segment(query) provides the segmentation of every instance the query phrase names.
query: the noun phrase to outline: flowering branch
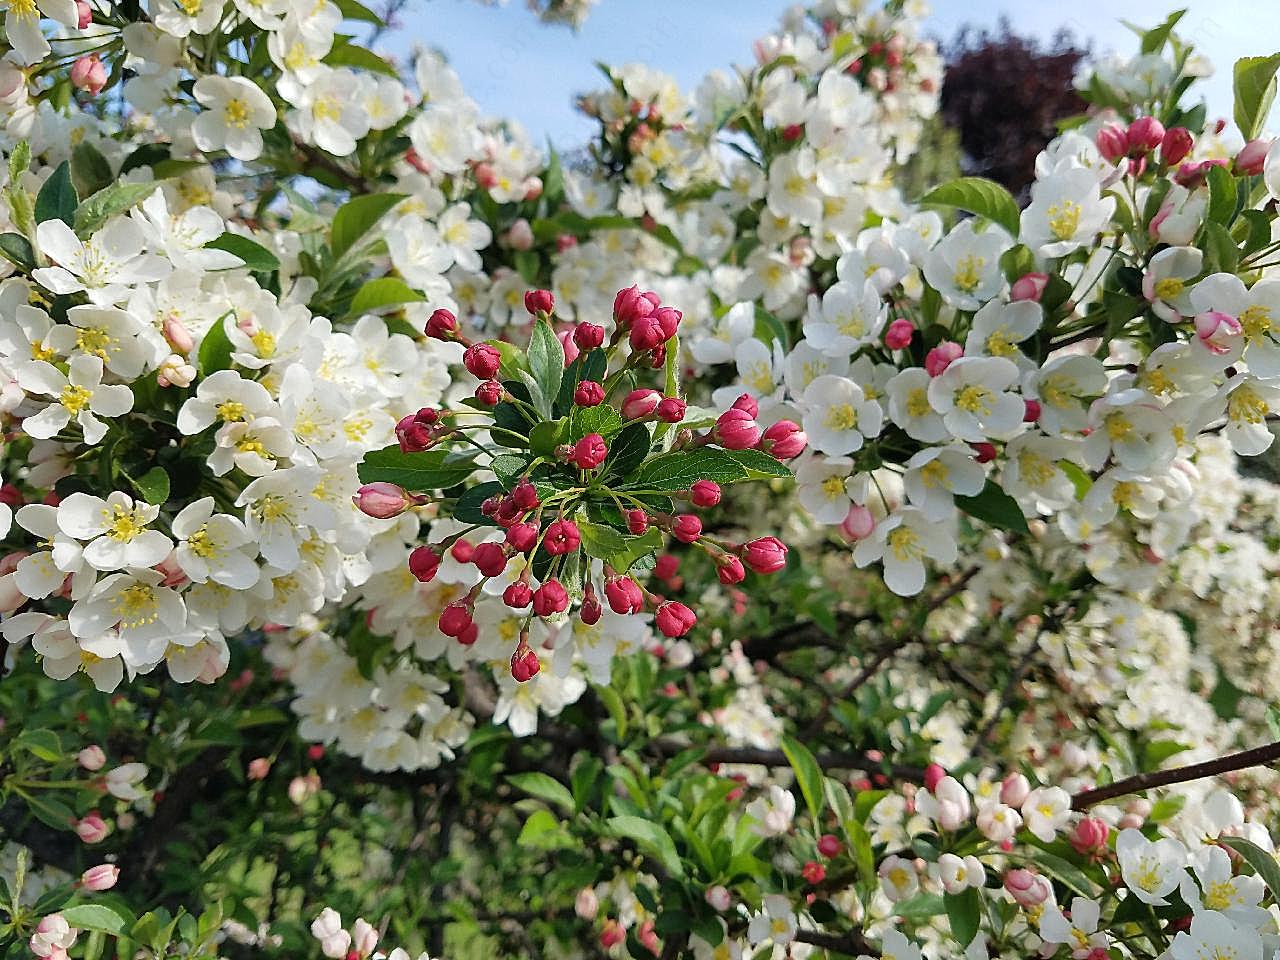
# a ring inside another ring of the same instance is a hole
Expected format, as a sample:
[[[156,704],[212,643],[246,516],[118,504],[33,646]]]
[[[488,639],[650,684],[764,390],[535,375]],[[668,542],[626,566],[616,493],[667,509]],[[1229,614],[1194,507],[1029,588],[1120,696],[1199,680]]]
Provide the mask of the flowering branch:
[[[1107,785],[1075,794],[1072,800],[1072,809],[1079,811],[1114,798],[1144,791],[1152,788],[1210,777],[1256,766],[1268,765],[1280,758],[1280,740],[1270,744],[1207,761],[1166,770],[1141,773]]]

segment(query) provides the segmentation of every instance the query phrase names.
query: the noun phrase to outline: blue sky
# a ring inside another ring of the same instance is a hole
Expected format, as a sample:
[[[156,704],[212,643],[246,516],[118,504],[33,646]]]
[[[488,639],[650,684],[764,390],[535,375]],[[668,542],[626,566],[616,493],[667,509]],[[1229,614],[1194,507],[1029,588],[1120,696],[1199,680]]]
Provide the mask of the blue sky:
[[[388,52],[402,53],[415,41],[444,49],[468,91],[487,113],[519,119],[535,139],[549,138],[559,147],[573,147],[591,133],[592,125],[574,112],[573,94],[600,85],[594,62],[644,62],[672,74],[689,90],[708,70],[750,60],[750,41],[774,27],[785,0],[601,0],[580,32],[539,25],[520,0],[509,0],[506,7],[489,7],[471,0],[415,0],[403,18],[404,26],[386,45]],[[962,24],[992,25],[1005,13],[1019,32],[1048,38],[1062,25],[1091,42],[1095,51],[1133,53],[1134,37],[1118,20],[1120,16],[1147,27],[1161,21],[1176,3],[1167,0],[1072,0],[1063,4],[1045,0],[936,0],[924,32],[948,40]],[[1211,117],[1231,117],[1231,65],[1238,56],[1267,54],[1280,49],[1280,19],[1275,0],[1189,0],[1180,32],[1194,39],[1218,70],[1205,87]]]

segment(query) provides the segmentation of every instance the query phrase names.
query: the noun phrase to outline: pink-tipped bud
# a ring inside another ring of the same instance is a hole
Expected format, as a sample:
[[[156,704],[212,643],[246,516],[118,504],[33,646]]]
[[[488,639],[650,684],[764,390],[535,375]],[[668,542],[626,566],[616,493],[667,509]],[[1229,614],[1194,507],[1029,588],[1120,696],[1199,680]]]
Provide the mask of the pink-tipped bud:
[[[425,327],[425,334],[429,337],[444,340],[452,340],[458,329],[457,317],[451,312],[443,307],[434,311],[429,318]]]
[[[113,888],[117,883],[120,871],[118,867],[113,864],[100,864],[83,872],[80,881],[83,888],[93,892],[102,892]]]
[[[908,320],[899,318],[893,321],[887,327],[884,338],[885,346],[892,350],[905,349],[910,345],[915,331],[913,324]]]
[[[936,790],[937,786],[947,775],[946,769],[936,763],[931,763],[926,766],[924,772],[923,783],[925,788],[930,791]]]
[[[505,234],[507,245],[512,249],[518,251],[529,251],[533,246],[536,239],[527,218],[518,218]]]
[[[463,363],[466,369],[479,379],[485,380],[491,379],[497,375],[501,364],[501,353],[494,347],[487,343],[473,343],[466,350],[463,357]]]
[[[605,331],[602,326],[588,322],[578,323],[574,329],[573,334],[574,343],[583,351],[587,351],[598,348],[603,344]]]
[[[356,506],[365,514],[376,519],[389,519],[398,516],[417,501],[399,485],[387,482],[375,482],[362,485],[352,499]]]
[[[997,456],[997,450],[993,444],[985,441],[970,443],[970,448],[974,451],[975,459],[978,463],[986,463],[993,462]]]
[[[1029,782],[1023,773],[1010,773],[1002,782],[999,796],[1000,802],[1010,807],[1019,808],[1025,801],[1031,790]]]
[[[1194,323],[1197,337],[1202,345],[1212,353],[1223,356],[1231,351],[1234,340],[1241,334],[1242,326],[1238,319],[1221,311],[1203,311],[1195,316]]]
[[[89,55],[77,59],[73,64],[70,71],[70,79],[73,86],[93,96],[101,92],[107,81],[108,75],[104,65],[96,55]]]
[[[607,919],[599,937],[601,947],[607,950],[622,943],[626,937],[625,930],[617,920]]]
[[[1106,822],[1098,818],[1092,817],[1086,817],[1077,823],[1069,836],[1069,840],[1073,848],[1082,855],[1089,855],[1096,854],[1105,849],[1110,830]]]
[[[677,424],[684,420],[687,407],[686,402],[678,397],[663,397],[655,408],[655,412],[659,420],[668,423]]]
[[[758,444],[762,436],[762,431],[751,414],[739,409],[733,408],[718,416],[713,432],[714,439],[727,450],[741,450],[753,448]]]
[[[788,420],[780,420],[769,427],[763,432],[759,446],[761,450],[771,455],[780,461],[790,460],[800,455],[807,447],[807,436],[798,423]]]
[[[1235,157],[1235,168],[1239,173],[1252,176],[1262,174],[1266,158],[1272,145],[1270,140],[1255,139],[1248,142]]]
[[[557,579],[553,578],[543,583],[534,593],[533,602],[534,613],[540,617],[548,617],[565,611],[568,607],[569,599],[567,591]]]
[[[598,897],[592,887],[584,887],[578,893],[575,899],[575,912],[582,920],[593,921],[598,912],[599,906]]]
[[[557,338],[561,345],[564,356],[564,364],[566,368],[571,364],[579,357],[581,352],[573,338],[573,331],[569,329],[565,329],[556,334]]]
[[[741,394],[734,402],[731,406],[731,409],[738,410],[746,413],[753,419],[757,417],[759,412],[757,400],[749,394]]]
[[[740,558],[726,554],[717,559],[717,575],[720,582],[725,585],[732,585],[740,583],[745,579],[745,568]]]
[[[247,768],[247,778],[250,780],[263,780],[268,776],[273,762],[268,757],[258,757],[250,761]]]
[[[660,304],[660,300],[656,293],[640,291],[637,284],[619,291],[616,295],[613,307],[614,320],[621,329],[628,329],[635,321],[652,313]]]
[[[645,533],[649,526],[649,518],[643,510],[639,509],[633,509],[625,512],[625,516],[627,523],[629,532],[634,535],[641,535]]]
[[[824,834],[818,841],[817,846],[818,852],[823,856],[827,858],[833,858],[839,855],[842,851],[843,847],[841,841],[833,835],[829,834]]]
[[[408,564],[411,574],[420,582],[427,583],[433,580],[442,561],[442,556],[429,546],[419,546],[410,553]]]
[[[1165,135],[1165,129],[1161,123],[1153,117],[1144,116],[1136,119],[1129,125],[1126,135],[1129,156],[1137,158],[1159,147]]]
[[[92,23],[92,8],[86,0],[76,0],[77,20],[77,29],[84,30]]]
[[[705,900],[716,912],[724,912],[728,910],[732,904],[732,900],[730,892],[727,888],[722,885],[716,885],[707,889],[704,895]]]
[[[655,614],[655,623],[662,634],[667,637],[673,639],[683,636],[689,632],[696,623],[697,617],[690,608],[683,604],[676,601],[667,601],[659,606]]]
[[[1013,301],[1034,301],[1039,302],[1047,285],[1049,278],[1047,274],[1041,273],[1028,273],[1018,278],[1012,286],[1009,298]]]
[[[958,343],[951,341],[943,341],[929,351],[926,356],[924,364],[925,369],[931,377],[937,377],[955,360],[963,356],[963,347]]]
[[[607,457],[608,449],[602,436],[597,433],[592,433],[585,436],[574,445],[569,460],[583,470],[592,470],[598,468]]]
[[[588,626],[598,623],[602,616],[603,609],[599,599],[592,586],[588,584],[578,612],[580,620]]]
[[[102,748],[97,745],[88,745],[77,754],[77,762],[85,769],[92,772],[101,769],[106,761],[106,756]]]
[[[73,822],[73,829],[82,842],[89,844],[95,844],[105,839],[109,832],[108,826],[96,810]]]
[[[624,420],[633,420],[644,419],[654,415],[663,397],[657,390],[642,388],[631,391],[624,399],[621,408],[621,415]]]
[[[606,599],[612,611],[618,614],[632,614],[641,612],[644,607],[644,599],[643,592],[639,586],[632,578],[623,576],[606,581],[605,586]]]
[[[1116,163],[1128,153],[1128,142],[1125,129],[1117,123],[1107,123],[1100,128],[1095,136],[1095,143],[1103,157],[1111,163]]]
[[[1038,421],[1042,412],[1042,407],[1038,400],[1031,399],[1024,399],[1024,412],[1023,421],[1029,423],[1034,423]]]
[[[475,396],[478,401],[486,406],[494,406],[501,402],[505,394],[505,389],[499,381],[492,379],[484,381],[476,387]]]
[[[173,350],[182,354],[189,354],[194,347],[194,340],[190,332],[182,322],[174,317],[170,316],[163,321],[162,328],[163,336]]]
[[[484,577],[496,577],[501,575],[507,566],[508,557],[502,545],[491,540],[477,545],[472,553],[471,561]]]
[[[504,604],[514,609],[522,609],[530,605],[532,601],[533,592],[528,583],[521,581],[516,581],[508,586],[502,595]]]
[[[594,381],[584,380],[577,385],[574,392],[574,403],[581,407],[593,407],[599,405],[603,400],[605,395],[602,385]]]
[[[722,495],[721,487],[713,481],[707,480],[698,480],[690,488],[690,500],[696,506],[704,509],[714,507],[720,503]]]
[[[1181,162],[1191,151],[1194,145],[1193,135],[1185,127],[1174,127],[1166,130],[1160,145],[1160,161],[1167,166],[1173,166]]]
[[[766,536],[749,541],[741,547],[739,552],[745,564],[758,574],[771,574],[780,570],[785,566],[788,553],[788,547],[776,537]]]
[[[651,351],[665,343],[669,338],[665,333],[662,325],[654,314],[650,314],[645,316],[636,318],[630,325],[628,331],[628,340],[633,350],[637,352]]]
[[[542,289],[527,291],[524,295],[524,307],[530,315],[537,316],[543,314],[549,315],[554,312],[555,306],[554,294],[549,290]]]
[[[557,519],[548,526],[543,542],[543,548],[548,554],[553,556],[567,554],[577,550],[581,542],[581,535],[577,524],[571,520]]]
[[[874,531],[876,523],[874,515],[865,505],[851,504],[849,511],[840,525],[843,536],[851,542],[859,541],[869,536]]]
[[[684,514],[674,518],[671,525],[671,533],[678,540],[684,543],[695,543],[701,535],[702,529],[702,524],[699,518],[691,514]]]
[[[1006,873],[1004,879],[1004,887],[1018,904],[1027,908],[1041,906],[1048,898],[1051,889],[1044,879],[1031,871],[1019,868]]]

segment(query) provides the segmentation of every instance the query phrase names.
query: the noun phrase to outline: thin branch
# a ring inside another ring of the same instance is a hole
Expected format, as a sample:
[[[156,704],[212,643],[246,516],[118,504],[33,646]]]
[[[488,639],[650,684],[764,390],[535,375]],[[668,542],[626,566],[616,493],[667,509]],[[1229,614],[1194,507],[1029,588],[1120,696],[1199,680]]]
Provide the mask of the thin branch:
[[[1102,787],[1077,793],[1073,798],[1072,809],[1078,811],[1114,798],[1144,791],[1152,788],[1219,775],[1255,766],[1267,765],[1280,759],[1280,740],[1270,744],[1207,761],[1166,770],[1138,774]]]
[[[814,945],[841,955],[852,956],[877,953],[857,929],[843,934],[834,934],[818,931],[800,929],[795,936],[796,942]]]

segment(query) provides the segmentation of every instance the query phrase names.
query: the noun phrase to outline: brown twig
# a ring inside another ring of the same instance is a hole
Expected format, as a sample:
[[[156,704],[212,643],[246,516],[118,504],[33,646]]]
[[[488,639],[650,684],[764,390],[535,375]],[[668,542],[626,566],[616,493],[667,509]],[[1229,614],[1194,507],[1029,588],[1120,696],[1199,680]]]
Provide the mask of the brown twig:
[[[1077,793],[1073,798],[1072,809],[1079,811],[1114,798],[1144,791],[1152,788],[1214,776],[1255,766],[1266,765],[1280,759],[1280,740],[1270,744],[1207,761],[1166,770],[1141,773],[1102,787]]]
[[[843,934],[835,934],[803,929],[797,931],[795,939],[798,942],[813,945],[838,954],[849,956],[857,956],[861,954],[875,954],[876,952],[857,929]]]

